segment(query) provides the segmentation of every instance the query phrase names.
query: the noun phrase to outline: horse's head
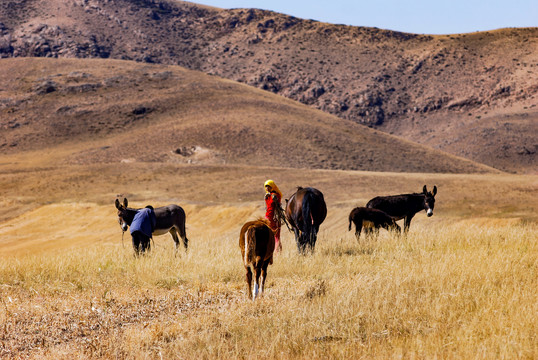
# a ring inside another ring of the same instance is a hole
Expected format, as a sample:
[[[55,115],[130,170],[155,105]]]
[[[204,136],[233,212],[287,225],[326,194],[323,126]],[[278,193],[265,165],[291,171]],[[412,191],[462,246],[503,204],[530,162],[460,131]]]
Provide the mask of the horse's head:
[[[427,212],[427,216],[430,217],[433,215],[433,211],[435,203],[435,196],[437,192],[437,188],[435,185],[432,192],[428,192],[425,184],[423,188],[424,202],[424,208]]]
[[[128,227],[132,221],[133,220],[127,208],[128,204],[128,202],[126,198],[124,198],[123,203],[122,205],[118,199],[115,200],[115,205],[118,211],[117,213],[118,217],[118,221],[122,230],[125,231],[129,228]]]

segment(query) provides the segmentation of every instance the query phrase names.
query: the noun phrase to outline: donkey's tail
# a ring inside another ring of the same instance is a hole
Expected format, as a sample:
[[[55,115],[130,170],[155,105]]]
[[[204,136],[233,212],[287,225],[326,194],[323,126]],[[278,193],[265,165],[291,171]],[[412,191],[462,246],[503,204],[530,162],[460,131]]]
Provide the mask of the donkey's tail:
[[[186,215],[184,209],[180,207],[180,211],[179,216],[177,219],[176,227],[182,240],[186,252],[188,250],[188,246],[189,240],[187,237],[186,232]]]
[[[179,228],[179,234],[181,238],[186,252],[188,249],[188,247],[189,239],[187,238],[185,225],[185,221],[183,221],[183,222]]]

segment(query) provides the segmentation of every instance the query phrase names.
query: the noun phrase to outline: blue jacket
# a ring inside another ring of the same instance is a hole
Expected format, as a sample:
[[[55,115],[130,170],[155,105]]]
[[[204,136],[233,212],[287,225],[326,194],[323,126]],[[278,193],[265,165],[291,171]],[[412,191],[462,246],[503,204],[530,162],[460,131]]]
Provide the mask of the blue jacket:
[[[154,210],[150,208],[144,208],[137,211],[131,224],[130,229],[131,234],[138,230],[148,237],[152,237],[152,233],[155,227],[156,223],[156,218]]]

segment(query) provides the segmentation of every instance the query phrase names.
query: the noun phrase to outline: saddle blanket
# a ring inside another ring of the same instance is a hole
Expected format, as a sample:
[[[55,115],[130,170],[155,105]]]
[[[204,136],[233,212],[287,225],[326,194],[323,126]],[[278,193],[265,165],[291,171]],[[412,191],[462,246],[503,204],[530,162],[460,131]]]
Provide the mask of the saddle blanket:
[[[145,235],[151,238],[152,237],[152,233],[155,227],[156,223],[156,218],[154,210],[151,208],[144,208],[137,211],[131,224],[130,229],[131,234],[136,231],[140,231]]]

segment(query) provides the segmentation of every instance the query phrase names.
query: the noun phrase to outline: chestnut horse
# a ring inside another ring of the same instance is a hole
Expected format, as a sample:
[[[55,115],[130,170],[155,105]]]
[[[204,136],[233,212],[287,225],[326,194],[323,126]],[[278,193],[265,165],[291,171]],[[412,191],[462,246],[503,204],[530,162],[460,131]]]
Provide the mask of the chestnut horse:
[[[273,254],[275,247],[275,240],[273,231],[268,220],[260,219],[245,223],[240,230],[239,243],[244,266],[246,270],[246,279],[248,286],[248,291],[247,296],[252,297],[254,301],[260,292],[263,295],[268,265],[273,264]],[[254,290],[252,287],[253,271],[255,273]],[[261,277],[261,286],[260,283],[260,275]]]
[[[169,232],[171,235],[175,243],[177,252],[180,245],[178,236],[178,232],[181,238],[186,251],[188,248],[188,240],[186,235],[185,226],[186,215],[185,214],[184,209],[177,205],[169,205],[162,207],[158,207],[154,209],[154,213],[156,222],[153,231],[152,235],[162,235]],[[125,197],[122,204],[117,198],[115,201],[115,205],[117,209],[118,220],[123,231],[126,231],[133,221],[134,217],[140,209],[128,208],[128,201]],[[135,252],[138,252],[135,242],[133,238],[133,245],[135,248]],[[142,250],[145,250],[144,245]]]
[[[285,215],[287,220],[294,232],[299,253],[305,254],[307,247],[313,254],[320,225],[325,220],[327,213],[327,209],[323,194],[317,189],[309,187],[306,188],[298,187],[297,191],[288,199],[286,199],[286,206]]]

